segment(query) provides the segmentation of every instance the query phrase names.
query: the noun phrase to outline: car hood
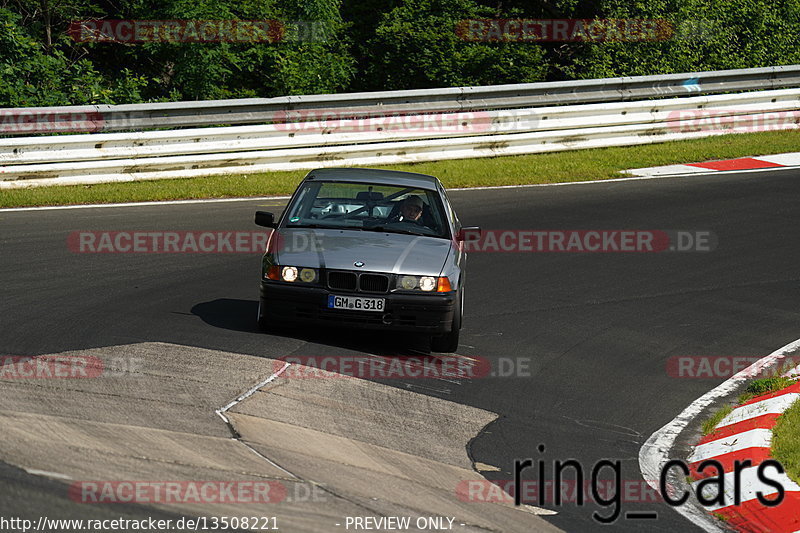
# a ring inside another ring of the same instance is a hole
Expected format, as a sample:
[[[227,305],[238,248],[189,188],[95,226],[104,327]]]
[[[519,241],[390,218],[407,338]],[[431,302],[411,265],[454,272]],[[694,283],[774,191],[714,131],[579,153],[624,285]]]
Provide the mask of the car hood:
[[[441,272],[451,247],[451,241],[439,238],[380,232],[351,230],[291,228],[282,228],[277,230],[279,235],[276,253],[278,264],[296,266],[320,268],[437,276]],[[353,265],[357,262],[364,262],[363,267],[357,268]]]

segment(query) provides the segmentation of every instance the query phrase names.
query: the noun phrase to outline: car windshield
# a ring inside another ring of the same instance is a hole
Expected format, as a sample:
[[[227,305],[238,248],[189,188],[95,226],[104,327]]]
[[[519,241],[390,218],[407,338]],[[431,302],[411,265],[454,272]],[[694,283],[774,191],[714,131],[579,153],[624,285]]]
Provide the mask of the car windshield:
[[[436,190],[364,183],[311,181],[303,185],[288,208],[285,227],[308,227],[375,231],[449,238],[449,231],[445,222],[440,196]]]

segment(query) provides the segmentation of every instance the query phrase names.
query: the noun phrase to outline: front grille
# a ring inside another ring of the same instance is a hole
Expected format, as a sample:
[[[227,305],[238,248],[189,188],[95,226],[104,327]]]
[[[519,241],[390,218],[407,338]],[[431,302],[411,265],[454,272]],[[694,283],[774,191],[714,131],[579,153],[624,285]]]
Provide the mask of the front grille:
[[[355,291],[357,284],[357,277],[355,273],[343,272],[328,272],[328,285],[329,289]]]
[[[382,274],[333,271],[327,273],[328,284],[328,288],[334,290],[357,291],[368,293],[388,293],[390,280],[388,275]]]
[[[384,293],[388,292],[389,282],[388,276],[379,274],[361,274],[359,278],[359,287],[362,292]]]

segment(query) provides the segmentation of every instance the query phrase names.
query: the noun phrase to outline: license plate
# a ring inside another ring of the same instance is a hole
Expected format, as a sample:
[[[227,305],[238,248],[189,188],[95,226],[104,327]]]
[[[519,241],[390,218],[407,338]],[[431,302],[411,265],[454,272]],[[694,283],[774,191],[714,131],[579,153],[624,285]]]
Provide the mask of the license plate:
[[[363,311],[373,311],[380,312],[384,311],[385,300],[381,298],[371,298],[361,297],[343,296],[329,295],[328,300],[328,308],[333,309],[339,309]]]

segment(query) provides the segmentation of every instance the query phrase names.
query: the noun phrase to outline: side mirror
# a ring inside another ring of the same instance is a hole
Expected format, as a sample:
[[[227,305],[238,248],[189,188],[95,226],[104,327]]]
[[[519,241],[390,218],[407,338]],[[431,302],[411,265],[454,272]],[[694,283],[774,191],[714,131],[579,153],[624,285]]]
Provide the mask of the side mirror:
[[[474,226],[472,227],[465,227],[460,230],[457,235],[457,240],[465,242],[475,242],[481,239],[481,231],[480,227]]]
[[[255,224],[260,226],[274,228],[275,226],[274,216],[273,213],[264,211],[256,211],[255,216]]]

